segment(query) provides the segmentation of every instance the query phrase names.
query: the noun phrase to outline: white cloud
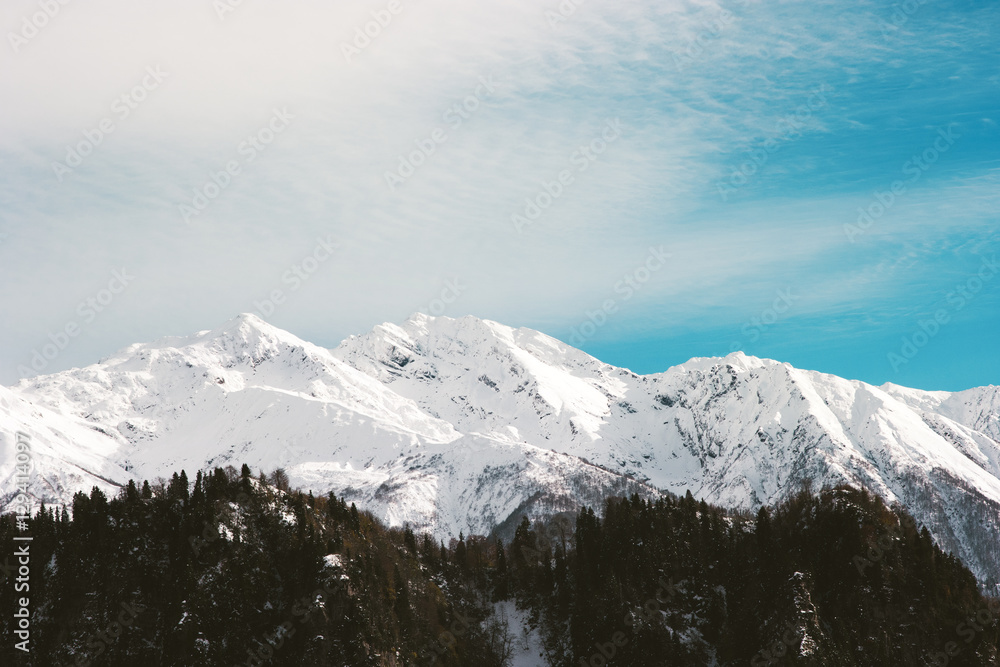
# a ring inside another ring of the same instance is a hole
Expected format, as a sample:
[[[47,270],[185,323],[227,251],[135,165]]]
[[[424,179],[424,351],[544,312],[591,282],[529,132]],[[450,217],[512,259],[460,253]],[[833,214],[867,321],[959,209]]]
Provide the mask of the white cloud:
[[[701,316],[698,308],[723,307],[818,260],[841,243],[842,210],[853,211],[850,195],[720,206],[713,185],[747,149],[758,144],[819,85],[842,86],[854,68],[885,53],[874,13],[839,17],[832,5],[694,2],[587,2],[555,28],[545,18],[559,3],[522,0],[464,3],[453,0],[399,0],[402,10],[348,63],[340,47],[389,2],[338,3],[245,1],[221,21],[208,0],[150,3],[99,0],[68,4],[20,50],[0,57],[0,207],[0,228],[11,236],[0,246],[0,258],[11,271],[1,287],[3,374],[67,317],[113,265],[136,266],[137,283],[67,360],[80,364],[122,342],[214,326],[281,284],[282,271],[310,251],[317,236],[333,234],[344,248],[276,313],[273,321],[305,334],[323,331],[329,341],[428,304],[447,278],[459,276],[470,285],[454,309],[518,323],[574,320],[645,254],[648,245],[666,244],[677,259],[642,296],[666,315],[648,318],[647,326]],[[573,169],[571,155],[619,117],[623,133],[523,235],[516,234],[509,217],[563,169]],[[211,176],[240,155],[239,144],[265,126],[274,108],[287,108],[295,118],[189,226],[178,211]],[[109,115],[116,129],[61,183],[52,172],[52,163]],[[383,175],[439,127],[448,137],[394,193]],[[141,83],[149,65],[170,73],[126,119],[115,118],[111,103]],[[804,122],[802,133],[822,136],[859,123],[834,99]],[[444,113],[477,91],[482,76],[496,84],[459,128],[450,127]],[[38,4],[17,0],[0,8],[0,29],[14,31]],[[984,190],[970,182],[970,197],[987,205]]]

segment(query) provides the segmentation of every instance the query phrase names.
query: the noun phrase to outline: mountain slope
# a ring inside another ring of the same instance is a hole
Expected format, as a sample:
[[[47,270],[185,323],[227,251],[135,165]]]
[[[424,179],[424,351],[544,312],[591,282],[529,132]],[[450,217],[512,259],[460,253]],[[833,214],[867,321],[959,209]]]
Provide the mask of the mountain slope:
[[[102,477],[108,487],[174,469],[246,464],[267,470],[283,465],[294,484],[323,493],[335,489],[394,525],[409,522],[445,537],[466,530],[485,532],[525,512],[532,516],[593,504],[613,493],[691,492],[717,505],[752,509],[784,499],[807,481],[815,487],[842,484],[865,486],[888,501],[902,504],[929,528],[942,547],[959,555],[983,582],[1000,580],[1000,388],[986,387],[956,393],[926,392],[889,385],[881,388],[738,353],[723,358],[697,359],[645,377],[601,362],[544,334],[469,317],[457,319],[416,315],[400,325],[385,324],[327,351],[245,314],[219,329],[128,348],[97,365],[24,381],[0,395],[0,423],[34,428],[36,441],[54,457],[37,461],[35,494],[55,500]],[[0,471],[4,503],[13,496],[7,455]]]
[[[340,489],[393,524],[408,522],[438,531],[443,536],[470,529],[486,533],[516,510],[535,508],[538,513],[573,509],[582,500],[597,502],[612,493],[637,491],[650,496],[656,492],[586,463],[525,443],[498,442],[489,436],[463,433],[322,349],[268,325],[252,315],[242,315],[220,329],[128,348],[96,365],[24,381],[12,389],[2,416],[5,435],[27,429],[42,456],[36,457],[32,490],[36,498],[65,503],[75,491],[96,485],[111,493],[130,479],[154,478],[169,470],[247,464],[266,471],[285,466],[295,485],[309,486],[319,492]],[[1,473],[4,505],[14,498],[13,437]],[[80,467],[79,458],[91,474],[65,472]]]

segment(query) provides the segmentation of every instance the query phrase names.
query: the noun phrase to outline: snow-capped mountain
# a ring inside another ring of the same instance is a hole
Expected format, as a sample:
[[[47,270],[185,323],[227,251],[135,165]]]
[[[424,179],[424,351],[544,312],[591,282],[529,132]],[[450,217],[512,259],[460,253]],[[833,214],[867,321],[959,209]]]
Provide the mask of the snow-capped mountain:
[[[78,490],[97,485],[111,491],[129,479],[153,479],[172,470],[246,464],[269,471],[284,466],[294,486],[344,495],[396,525],[407,522],[447,537],[463,530],[482,533],[529,516],[594,504],[609,494],[685,492],[721,505],[751,509],[781,499],[808,481],[815,487],[844,482],[862,486],[905,507],[985,583],[1000,577],[1000,387],[984,387],[956,393],[922,391],[890,385],[878,387],[735,353],[724,358],[695,359],[658,374],[642,376],[603,363],[542,333],[473,318],[414,316],[401,325],[385,324],[327,351],[247,314],[219,329],[130,347],[96,365],[27,380],[0,390],[0,500],[10,504],[14,494],[14,431],[31,435],[35,468],[31,489],[37,498],[65,502]]]

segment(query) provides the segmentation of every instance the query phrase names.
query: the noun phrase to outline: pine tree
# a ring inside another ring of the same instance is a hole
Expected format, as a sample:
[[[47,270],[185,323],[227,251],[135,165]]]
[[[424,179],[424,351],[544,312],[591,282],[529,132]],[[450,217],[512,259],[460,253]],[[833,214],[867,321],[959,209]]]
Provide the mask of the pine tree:
[[[394,564],[393,576],[395,591],[395,596],[394,611],[399,622],[404,636],[409,636],[411,633],[411,625],[412,621],[411,614],[409,595],[407,584],[399,569],[399,563]]]
[[[200,469],[196,474],[196,478],[191,497],[191,504],[196,507],[200,507],[204,504],[205,498],[204,492],[202,487],[203,481],[202,471]]]
[[[468,569],[467,550],[464,538],[464,534],[461,530],[458,542],[455,548],[455,561],[461,571],[466,572]]]
[[[196,503],[198,487],[207,495],[217,474],[197,476],[189,507],[173,497],[181,494],[181,474],[153,499],[129,483],[111,500],[98,488],[74,495],[72,511],[44,506],[30,520],[32,561],[46,564],[45,576],[32,580],[32,605],[45,611],[32,619],[32,659],[39,664],[69,664],[87,656],[85,638],[103,630],[121,611],[120,602],[145,604],[136,624],[102,648],[101,664],[377,664],[373,656],[394,656],[397,664],[501,665],[503,643],[488,620],[496,602],[515,596],[559,667],[600,662],[617,631],[627,638],[607,665],[764,664],[760,651],[784,645],[787,665],[922,664],[959,636],[954,629],[989,607],[975,580],[956,557],[939,551],[927,530],[903,525],[899,539],[880,543],[880,554],[867,550],[886,529],[900,525],[901,519],[875,496],[848,489],[821,492],[817,498],[800,495],[755,516],[729,512],[683,497],[608,499],[600,517],[589,507],[578,512],[572,540],[542,540],[550,531],[523,518],[510,545],[462,532],[449,551],[430,537],[387,528],[369,515],[363,534],[348,528],[361,515],[333,494],[309,504],[307,493],[293,492],[279,500],[244,503],[238,514],[228,509],[239,489],[227,471],[220,503]],[[1000,627],[984,623],[952,665],[994,665],[1000,646]],[[202,519],[225,530],[196,555],[189,540]],[[458,610],[470,623],[439,652],[428,650],[455,621]],[[786,620],[809,632],[812,643],[808,657],[789,639]],[[0,542],[9,542],[16,529],[11,516],[0,517]],[[525,559],[512,550],[515,542],[537,550],[542,559]],[[0,616],[14,617],[13,596],[0,595]],[[853,559],[859,552],[874,563],[861,574]],[[0,624],[0,643],[11,647],[10,624]],[[295,633],[280,640],[275,631],[290,620]],[[323,554],[339,553],[337,566],[324,564]],[[529,577],[517,590],[518,567]],[[248,657],[247,648],[271,655]],[[323,582],[333,587],[318,598]],[[702,518],[690,523],[692,507]],[[296,521],[284,520],[291,508]]]
[[[502,540],[498,538],[496,542],[497,564],[494,582],[494,590],[493,597],[494,601],[500,601],[505,600],[509,597],[508,586],[508,571],[506,555]]]

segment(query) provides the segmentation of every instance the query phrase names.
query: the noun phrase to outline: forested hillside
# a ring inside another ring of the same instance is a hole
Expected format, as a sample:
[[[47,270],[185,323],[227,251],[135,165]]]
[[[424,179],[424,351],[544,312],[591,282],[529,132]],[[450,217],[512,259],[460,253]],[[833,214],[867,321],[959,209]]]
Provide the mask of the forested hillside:
[[[865,492],[842,488],[800,493],[787,503],[752,516],[733,514],[687,497],[666,496],[654,503],[633,496],[532,526],[525,518],[508,545],[492,537],[464,536],[445,545],[408,530],[389,529],[332,494],[323,498],[290,490],[282,473],[255,477],[245,465],[242,471],[215,469],[190,481],[183,471],[162,484],[129,485],[118,497],[108,498],[99,490],[75,496],[71,512],[46,507],[20,532],[9,515],[0,522],[0,543],[13,555],[14,535],[30,535],[30,591],[14,593],[15,569],[4,568],[1,604],[4,665],[469,665],[502,667],[535,654],[537,665],[997,665],[1000,601],[983,598],[972,575],[957,560],[936,548],[927,531]],[[30,653],[18,651],[13,618],[23,596],[30,598]],[[514,617],[528,621],[532,641]],[[523,613],[498,613],[513,604]]]

